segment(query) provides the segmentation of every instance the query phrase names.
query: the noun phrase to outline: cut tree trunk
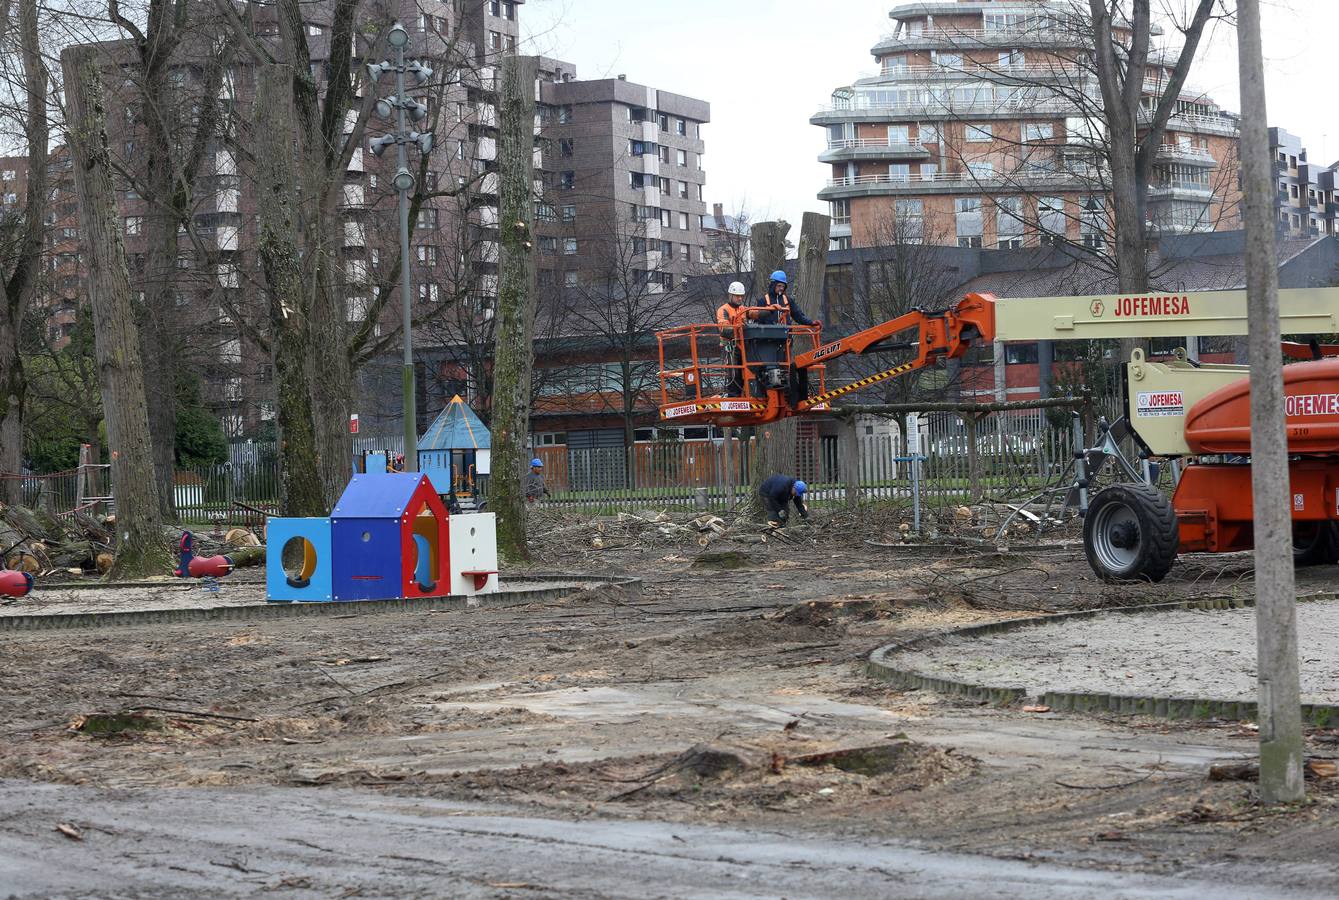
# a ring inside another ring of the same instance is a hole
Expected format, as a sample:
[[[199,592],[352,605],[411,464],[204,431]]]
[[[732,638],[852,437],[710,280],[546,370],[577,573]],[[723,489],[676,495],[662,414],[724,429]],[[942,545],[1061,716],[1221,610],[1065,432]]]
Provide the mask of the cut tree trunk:
[[[96,351],[101,383],[117,514],[117,558],[108,576],[116,581],[161,573],[170,567],[168,547],[164,544],[157,483],[154,474],[139,343],[133,310],[106,126],[106,101],[99,67],[100,57],[96,45],[76,45],[61,52],[68,109],[68,140],[71,147],[83,245],[88,256],[89,291],[94,320]]]
[[[762,514],[762,508],[758,490],[764,479],[777,472],[792,472],[795,464],[795,442],[796,428],[793,420],[784,419],[756,427],[749,445],[749,493],[745,500],[747,508],[754,517]],[[768,290],[770,273],[783,267],[785,260],[785,239],[790,227],[785,221],[755,223],[751,229],[751,247],[754,264],[754,294],[761,298]]]
[[[527,461],[533,351],[532,342],[536,309],[536,272],[533,227],[534,85],[539,64],[535,57],[509,57],[504,61],[500,110],[499,162],[501,239],[498,308],[495,335],[494,378],[491,420],[494,476],[490,483],[490,505],[497,515],[498,550],[504,558],[513,561],[529,559],[523,479]]]

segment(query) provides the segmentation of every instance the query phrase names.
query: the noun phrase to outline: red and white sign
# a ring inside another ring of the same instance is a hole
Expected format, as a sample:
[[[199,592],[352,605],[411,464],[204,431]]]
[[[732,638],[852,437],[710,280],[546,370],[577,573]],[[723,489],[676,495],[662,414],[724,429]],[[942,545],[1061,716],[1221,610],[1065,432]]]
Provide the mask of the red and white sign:
[[[1184,316],[1190,314],[1190,304],[1188,296],[1179,295],[1169,296],[1144,296],[1118,297],[1114,305],[1116,318],[1159,318],[1171,316]],[[1095,315],[1101,314],[1095,311]]]
[[[350,434],[355,434],[359,433],[359,414],[350,414],[349,428]]]
[[[1137,394],[1136,415],[1140,417],[1150,417],[1179,416],[1184,415],[1184,397],[1182,391],[1167,391],[1163,392],[1142,392]]]
[[[698,412],[698,405],[694,403],[668,408],[662,412],[662,417],[668,419],[692,415]]]
[[[1339,415],[1339,394],[1330,393],[1326,394],[1299,394],[1285,397],[1285,415],[1290,418],[1295,417],[1320,416],[1332,416]]]

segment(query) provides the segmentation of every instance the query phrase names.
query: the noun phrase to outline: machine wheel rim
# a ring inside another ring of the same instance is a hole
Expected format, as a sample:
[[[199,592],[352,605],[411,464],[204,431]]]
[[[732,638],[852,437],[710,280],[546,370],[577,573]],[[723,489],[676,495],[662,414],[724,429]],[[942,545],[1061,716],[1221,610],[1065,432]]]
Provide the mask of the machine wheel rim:
[[[1117,573],[1126,571],[1136,564],[1143,536],[1137,514],[1131,507],[1123,503],[1111,503],[1098,510],[1093,526],[1093,549],[1105,569]],[[1120,532],[1127,532],[1133,527],[1135,536],[1132,546],[1126,547],[1120,546],[1126,539]]]

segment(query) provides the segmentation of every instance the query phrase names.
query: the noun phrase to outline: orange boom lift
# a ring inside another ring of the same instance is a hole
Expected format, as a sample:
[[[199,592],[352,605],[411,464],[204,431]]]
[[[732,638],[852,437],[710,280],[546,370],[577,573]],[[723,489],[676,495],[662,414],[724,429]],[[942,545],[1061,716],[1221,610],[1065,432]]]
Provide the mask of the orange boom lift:
[[[1119,295],[998,300],[990,294],[970,294],[949,309],[936,312],[918,310],[825,344],[817,327],[787,325],[691,325],[660,332],[660,417],[663,422],[750,426],[829,409],[831,402],[851,392],[963,354],[977,342],[1245,335],[1247,314],[1245,291],[1220,291],[1147,296]],[[1104,428],[1098,445],[1077,457],[1072,492],[1084,521],[1085,553],[1094,571],[1106,580],[1161,580],[1180,552],[1229,552],[1253,548],[1250,478],[1249,370],[1244,366],[1199,363],[1180,350],[1167,362],[1151,361],[1138,349],[1122,367],[1124,416]],[[1289,358],[1309,360],[1285,366],[1286,423],[1289,445],[1295,546],[1298,563],[1339,563],[1339,358],[1339,346],[1286,342],[1280,350]],[[1339,333],[1339,288],[1280,290],[1282,329],[1287,335]],[[837,388],[826,386],[826,363],[845,355],[898,349],[915,351],[911,360]],[[1129,434],[1145,456],[1174,459],[1184,464],[1171,500],[1148,483],[1119,449],[1117,437]],[[1130,480],[1089,494],[1089,475],[1112,461]],[[912,331],[912,340],[893,340]]]

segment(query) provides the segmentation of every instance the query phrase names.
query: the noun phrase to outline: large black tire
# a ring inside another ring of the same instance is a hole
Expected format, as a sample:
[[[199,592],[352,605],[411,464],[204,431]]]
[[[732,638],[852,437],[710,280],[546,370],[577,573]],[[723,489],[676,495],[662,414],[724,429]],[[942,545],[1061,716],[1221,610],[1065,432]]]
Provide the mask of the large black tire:
[[[1085,519],[1083,536],[1086,556],[1093,571],[1106,582],[1161,581],[1171,568],[1178,550],[1179,536],[1175,514],[1170,502],[1160,491],[1146,484],[1122,483],[1110,486],[1096,493],[1091,502]]]
[[[1339,535],[1334,522],[1329,520],[1312,522],[1295,522],[1293,528],[1294,561],[1296,566],[1331,565],[1339,561]]]

